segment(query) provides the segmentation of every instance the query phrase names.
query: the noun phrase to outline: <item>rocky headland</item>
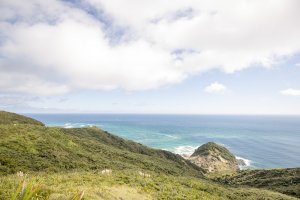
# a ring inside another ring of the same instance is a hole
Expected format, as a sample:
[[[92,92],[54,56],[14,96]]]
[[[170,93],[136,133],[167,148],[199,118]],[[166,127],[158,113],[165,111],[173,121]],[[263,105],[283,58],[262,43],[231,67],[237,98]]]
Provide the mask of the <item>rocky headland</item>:
[[[204,169],[209,173],[220,172],[237,172],[239,169],[239,165],[243,165],[245,164],[243,160],[238,159],[226,148],[213,142],[209,142],[205,144],[204,144],[197,148],[191,156],[185,156],[186,159],[191,161],[191,162]]]

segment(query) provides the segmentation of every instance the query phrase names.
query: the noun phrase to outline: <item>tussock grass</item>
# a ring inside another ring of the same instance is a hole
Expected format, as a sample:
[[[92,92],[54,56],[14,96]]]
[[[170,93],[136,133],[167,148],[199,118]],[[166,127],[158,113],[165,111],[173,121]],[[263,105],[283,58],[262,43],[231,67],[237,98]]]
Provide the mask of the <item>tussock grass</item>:
[[[15,190],[16,191],[12,191],[11,198],[9,199],[14,200],[31,200],[36,199],[36,200],[40,199],[41,200],[45,200],[49,199],[50,193],[50,191],[46,189],[39,183],[36,183],[32,178],[31,180],[26,178],[26,176],[24,177],[22,177],[18,185]]]
[[[274,192],[244,187],[229,187],[206,180],[196,178],[181,176],[163,175],[151,172],[151,177],[144,177],[139,175],[138,171],[125,170],[123,171],[115,171],[109,175],[100,173],[102,171],[86,172],[58,173],[36,173],[29,175],[31,179],[34,183],[38,183],[43,186],[43,191],[49,191],[49,199],[59,199],[66,200],[78,198],[84,190],[84,195],[83,199],[165,199],[243,199],[249,200],[260,199],[283,199],[291,200],[295,198]],[[16,175],[8,175],[0,177],[0,199],[7,199],[18,190],[18,183]]]

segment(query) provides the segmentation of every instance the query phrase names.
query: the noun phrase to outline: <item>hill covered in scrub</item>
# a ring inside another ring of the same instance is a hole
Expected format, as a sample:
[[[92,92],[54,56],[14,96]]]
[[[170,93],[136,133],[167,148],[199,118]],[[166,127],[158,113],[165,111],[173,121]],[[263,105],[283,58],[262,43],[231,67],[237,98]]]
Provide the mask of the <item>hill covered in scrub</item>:
[[[241,187],[237,184],[229,184],[221,178],[215,181],[208,179],[205,174],[206,170],[177,155],[167,151],[151,148],[135,142],[118,137],[95,127],[66,129],[57,127],[46,127],[42,123],[27,117],[6,112],[1,112],[0,135],[0,200],[9,199],[14,195],[21,196],[20,187],[34,194],[33,199],[82,199],[83,195],[85,199],[250,199],[295,199],[294,197],[285,195],[277,192],[249,187],[246,183]]]
[[[300,198],[300,168],[289,168],[287,169],[269,169],[247,170],[243,170],[236,174],[232,176],[226,176],[217,178],[216,180],[224,184],[236,186],[248,186],[267,189],[275,191],[294,196]]]
[[[21,115],[9,112],[4,111],[0,111],[0,124],[10,124],[14,125],[21,124],[26,124],[37,125],[44,126],[44,124],[43,123],[31,118]]]
[[[167,151],[150,148],[132,141],[126,140],[108,133],[95,127],[83,128],[74,128],[70,129],[40,126],[33,124],[20,124],[16,125],[6,124],[0,124],[0,174],[10,174],[19,171],[39,171],[56,172],[74,170],[99,170],[104,168],[108,168],[121,170],[124,169],[149,170],[164,174],[181,175],[190,175],[198,177],[202,177],[204,171],[200,168],[179,156]]]

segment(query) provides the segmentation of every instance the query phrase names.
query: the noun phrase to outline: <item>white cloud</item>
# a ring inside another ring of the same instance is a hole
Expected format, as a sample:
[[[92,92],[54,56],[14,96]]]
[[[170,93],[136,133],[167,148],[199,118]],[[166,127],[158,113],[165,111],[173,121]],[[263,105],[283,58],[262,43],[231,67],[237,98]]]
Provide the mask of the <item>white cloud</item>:
[[[300,63],[296,63],[295,66],[300,67]]]
[[[227,91],[226,85],[225,87],[224,85],[217,82],[215,82],[211,84],[204,89],[205,92],[214,93],[223,93]]]
[[[230,73],[250,67],[254,64],[269,67],[280,60],[300,51],[300,12],[298,12],[300,1],[296,0],[229,0],[225,2],[220,0],[203,1],[193,0],[153,0],[108,0],[87,0],[77,6],[61,1],[51,0],[47,1],[39,0],[26,1],[10,0],[0,1],[0,71],[2,79],[0,81],[0,91],[46,95],[59,94],[77,89],[109,90],[119,88],[130,91],[151,89],[180,82],[192,74],[204,72],[216,68]]]
[[[285,90],[280,91],[281,94],[283,95],[296,96],[300,96],[300,90],[290,88]]]

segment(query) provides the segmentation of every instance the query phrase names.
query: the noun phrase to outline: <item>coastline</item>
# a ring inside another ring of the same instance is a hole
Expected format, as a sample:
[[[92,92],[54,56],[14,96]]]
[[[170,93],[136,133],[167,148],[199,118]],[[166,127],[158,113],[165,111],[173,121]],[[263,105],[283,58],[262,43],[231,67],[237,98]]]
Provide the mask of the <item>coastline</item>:
[[[41,115],[35,114],[34,117],[43,122],[48,126],[56,126],[70,128],[75,128],[92,126],[96,126],[106,131],[127,139],[158,149],[165,149],[177,154],[191,154],[196,147],[210,141],[214,141],[227,147],[235,156],[244,158],[252,161],[249,167],[256,169],[287,168],[297,167],[300,161],[299,142],[300,142],[299,127],[298,118],[270,117],[268,116],[256,118],[243,116],[207,116],[149,115],[120,115],[116,114],[106,115],[105,114],[85,115],[78,114],[74,115],[49,115],[45,114]]]

